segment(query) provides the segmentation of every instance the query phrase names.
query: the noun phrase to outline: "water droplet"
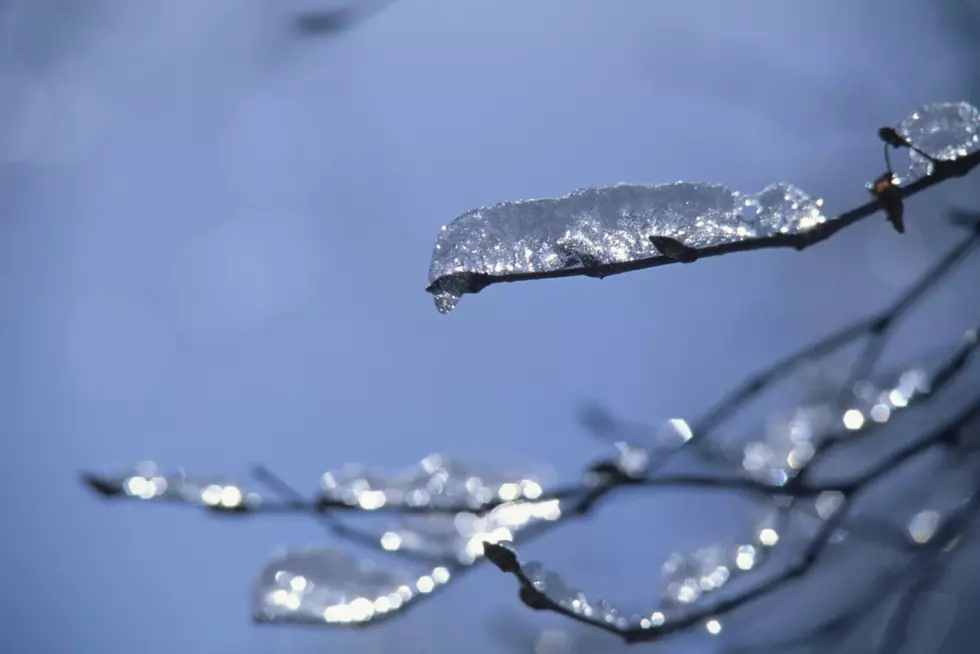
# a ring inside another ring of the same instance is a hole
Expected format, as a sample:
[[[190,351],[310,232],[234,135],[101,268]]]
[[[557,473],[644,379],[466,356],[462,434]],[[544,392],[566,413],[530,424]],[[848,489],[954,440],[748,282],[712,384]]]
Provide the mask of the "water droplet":
[[[737,548],[735,555],[735,562],[736,566],[739,570],[746,571],[750,570],[755,567],[757,560],[758,553],[756,548],[751,545],[742,545]]]
[[[940,514],[934,510],[926,510],[918,513],[911,519],[908,529],[909,536],[914,543],[921,544],[925,544],[931,540],[939,526],[941,518]]]
[[[436,279],[430,286],[428,290],[433,296],[438,313],[447,314],[457,306],[462,295],[474,291],[471,286],[469,273],[452,274]]]
[[[368,561],[357,559],[342,551],[325,548],[310,548],[288,552],[271,560],[264,568],[254,589],[253,610],[256,618],[265,621],[290,620],[316,624],[325,622],[346,624],[367,622],[378,613],[386,613],[396,609],[413,596],[410,587],[418,583],[413,574],[403,570],[390,570],[378,568]],[[402,587],[408,590],[407,598],[400,595]]]
[[[669,557],[662,567],[662,578],[661,595],[667,603],[684,605],[694,603],[704,594],[718,589],[728,581],[730,573],[727,563],[726,551],[718,546],[710,546],[698,550],[690,554],[675,553]]]
[[[814,502],[814,507],[818,515],[825,520],[830,519],[843,506],[845,498],[844,494],[838,491],[825,491],[818,496]]]
[[[436,307],[439,313],[446,314],[452,311],[457,305],[461,297],[460,295],[446,291],[440,291],[433,294]]]
[[[608,601],[601,599],[595,603],[593,610],[593,618],[610,623],[615,623],[621,618],[619,610],[615,605]]]

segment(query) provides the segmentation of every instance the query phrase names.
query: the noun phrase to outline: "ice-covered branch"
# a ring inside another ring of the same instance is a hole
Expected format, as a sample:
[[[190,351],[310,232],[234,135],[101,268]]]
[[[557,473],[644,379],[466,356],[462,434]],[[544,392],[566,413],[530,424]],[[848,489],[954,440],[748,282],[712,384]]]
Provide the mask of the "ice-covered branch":
[[[952,553],[963,549],[960,542],[974,522],[980,506],[980,493],[975,493],[943,522],[940,530],[935,523],[929,526],[937,531],[930,533],[918,532],[917,515],[910,526],[910,543],[908,552],[913,558],[890,567],[867,586],[865,593],[858,595],[856,601],[847,602],[828,618],[817,622],[787,638],[769,639],[765,642],[753,642],[725,649],[730,654],[759,654],[771,652],[781,654],[805,644],[816,645],[821,651],[839,651],[835,643],[853,631],[889,598],[900,592],[899,606],[888,620],[877,650],[882,654],[889,654],[902,651],[899,643],[905,640],[914,606],[924,589],[941,575]]]
[[[892,382],[872,393],[875,386],[868,383],[884,341],[901,321],[904,316],[980,245],[980,215],[961,211],[956,215],[973,217],[972,221],[958,220],[970,229],[969,233],[917,279],[889,305],[879,312],[859,320],[789,355],[751,376],[726,395],[691,427],[682,421],[672,421],[666,436],[653,443],[623,443],[621,461],[626,468],[640,466],[647,475],[666,462],[678,445],[696,445],[709,439],[719,427],[749,403],[807,363],[832,354],[863,339],[868,339],[865,349],[839,394],[833,401],[811,409],[805,417],[807,424],[822,417],[824,425],[810,427],[826,439],[820,447],[823,456],[844,442],[852,442],[859,433],[867,434],[888,421],[893,413],[907,408],[910,401],[930,398],[943,389],[963,368],[978,348],[979,325],[967,332],[962,343],[923,380],[924,372],[917,368],[901,371]],[[618,422],[609,415],[594,415],[590,418],[594,429],[616,432]],[[804,450],[796,454],[808,463],[815,452],[805,448],[812,444],[808,438]],[[807,466],[789,466],[788,475]],[[857,396],[854,388],[861,388]],[[783,473],[777,473],[784,482]]]
[[[743,194],[717,183],[685,182],[657,185],[618,184],[606,187],[583,189],[562,197],[504,202],[466,212],[441,229],[433,250],[427,290],[434,296],[437,309],[444,314],[452,310],[462,295],[476,293],[495,283],[578,276],[603,277],[670,264],[736,252],[779,247],[804,249],[883,209],[898,231],[903,231],[902,200],[949,178],[963,176],[980,163],[980,111],[962,102],[930,104],[913,112],[895,128],[881,128],[880,135],[889,147],[910,147],[911,164],[903,177],[895,176],[888,161],[888,171],[869,185],[873,200],[835,217],[826,212],[823,201],[786,182],[775,183],[754,194]]]
[[[923,438],[916,440],[886,457],[859,478],[840,486],[845,492],[846,502],[834,511],[797,560],[778,574],[731,597],[714,602],[703,608],[671,614],[670,610],[659,606],[642,612],[628,613],[614,604],[606,602],[592,602],[582,591],[568,587],[557,574],[547,571],[539,563],[519,561],[516,551],[507,543],[485,543],[486,557],[503,572],[514,575],[520,584],[520,598],[526,605],[538,610],[548,610],[617,634],[630,643],[652,641],[696,625],[703,625],[711,632],[721,631],[720,617],[748,603],[773,593],[789,582],[801,577],[819,562],[833,534],[840,526],[854,500],[886,475],[895,471],[911,459],[932,448],[949,446],[950,442],[962,437],[962,431],[980,420],[980,397],[976,397],[970,405],[953,419]],[[967,503],[971,519],[978,507],[976,497],[980,488],[976,488]],[[735,557],[748,550],[753,545],[742,545]],[[744,569],[752,566],[747,562],[742,565],[736,567]]]
[[[958,380],[979,348],[977,324],[946,357],[880,374],[876,369],[884,346],[906,315],[980,245],[980,213],[956,211],[951,219],[970,233],[883,310],[838,331],[756,373],[691,424],[677,417],[638,438],[621,438],[619,421],[595,412],[590,418],[593,430],[614,443],[618,451],[586,466],[577,482],[558,486],[531,470],[497,470],[434,454],[401,471],[349,465],[322,475],[318,492],[307,496],[261,466],[247,480],[163,472],[150,463],[112,474],[84,474],[84,483],[105,497],[197,507],[219,515],[242,517],[289,513],[315,520],[345,546],[356,545],[384,561],[355,555],[339,547],[292,550],[270,560],[257,579],[253,601],[256,622],[365,626],[399,615],[475,569],[486,557],[519,579],[523,602],[620,635],[628,642],[648,641],[698,625],[718,634],[721,616],[767,596],[808,573],[843,529],[849,540],[880,545],[921,562],[928,552],[941,565],[935,545],[965,531],[976,510],[920,511],[903,532],[854,513],[854,502],[887,475],[940,446],[964,455],[964,429],[977,430],[980,400],[943,428],[906,443],[887,442],[884,455],[867,469],[818,482],[812,470],[839,447],[871,439],[896,417],[924,407]],[[823,203],[789,184],[776,184],[746,197],[717,184],[622,185],[581,191],[563,198],[506,203],[469,212],[443,230],[434,253],[430,288],[441,311],[449,311],[460,297],[496,282],[580,275],[597,277],[736,251],[781,246],[806,247],[881,209],[899,232],[905,228],[902,199],[949,178],[965,174],[980,162],[980,114],[970,105],[959,103],[928,106],[879,134],[888,148],[908,148],[912,165],[900,176],[890,168],[870,185],[874,201],[834,218],[824,213]],[[518,546],[590,512],[620,493],[654,492],[670,488],[697,488],[758,498],[774,509],[743,541],[673,555],[664,563],[660,605],[635,614],[585,596],[536,564],[521,563],[508,543]],[[758,396],[809,362],[864,340],[864,347],[845,379],[832,392],[793,409],[765,430],[765,439],[740,448],[737,471],[725,474],[661,473],[660,468],[682,451],[707,456],[721,425]],[[777,574],[760,577],[785,547],[790,513],[818,525],[798,559]],[[733,580],[750,585],[732,596]]]
[[[836,414],[830,406],[821,444],[808,457],[797,456],[799,475],[787,484],[788,476],[752,475],[753,467],[746,466],[749,476],[701,474],[652,475],[653,469],[681,447],[695,442],[695,433],[680,419],[669,421],[676,438],[667,443],[620,444],[620,457],[596,461],[585,470],[579,483],[551,488],[542,485],[534,475],[475,470],[441,455],[430,455],[409,471],[394,472],[351,466],[322,475],[324,488],[317,497],[305,497],[261,465],[253,471],[255,478],[274,492],[275,498],[225,477],[188,477],[183,471],[167,474],[159,471],[154,463],[140,463],[131,470],[106,474],[83,473],[83,482],[105,497],[180,503],[218,512],[244,516],[265,513],[300,513],[333,517],[339,512],[389,514],[439,519],[446,516],[455,521],[461,513],[484,518],[484,532],[497,523],[509,529],[537,520],[560,520],[564,507],[572,506],[576,515],[591,509],[596,500],[616,489],[658,489],[695,488],[745,492],[759,496],[812,497],[833,489],[834,485],[802,483],[808,467],[838,445],[871,433],[894,415],[933,398],[962,371],[980,345],[980,324],[967,331],[962,343],[932,371],[913,368],[894,375],[894,380],[868,398],[866,385],[861,395],[850,398]],[[338,536],[350,536],[346,530],[334,528]],[[709,433],[707,427],[697,435],[701,440]],[[772,383],[774,376],[767,376],[762,386]],[[749,396],[737,394],[745,402]]]
[[[740,493],[769,500],[775,497],[809,502],[821,520],[834,514],[847,493],[859,485],[859,478],[811,484],[803,473],[837,444],[865,438],[900,413],[915,408],[937,396],[961,372],[978,347],[977,330],[970,330],[960,346],[929,370],[911,368],[882,379],[869,396],[867,382],[854,397],[842,396],[819,412],[807,414],[812,434],[776,466],[759,451],[743,461],[744,475],[655,474],[657,468],[677,452],[706,439],[734,411],[803,362],[865,336],[884,336],[920,298],[970,253],[980,239],[979,228],[955,246],[886,309],[776,364],[735,391],[692,428],[682,419],[670,420],[652,443],[619,443],[619,456],[591,463],[576,484],[555,487],[530,471],[500,471],[470,466],[446,456],[430,455],[413,467],[395,472],[351,465],[323,475],[319,494],[306,496],[263,467],[253,470],[254,484],[234,482],[225,477],[190,477],[183,472],[167,475],[148,463],[117,474],[83,476],[88,485],[105,496],[190,505],[227,515],[252,516],[273,513],[304,514],[319,521],[338,539],[401,559],[393,565],[368,564],[336,549],[304,550],[269,564],[282,575],[261,575],[255,613],[258,622],[368,625],[404,612],[451,580],[456,580],[481,560],[486,543],[510,541],[523,543],[574,517],[586,514],[615,493],[674,488],[697,488]],[[689,585],[690,566],[705,567],[709,586],[721,555],[707,549],[670,575],[681,575],[666,593],[681,604],[704,593],[700,583]],[[775,522],[756,532],[756,542],[731,549],[729,570],[753,571],[765,560],[765,552],[779,540]],[[391,579],[397,590],[358,584],[359,574],[331,577],[330,569],[363,570],[370,579]],[[388,515],[396,518],[380,528],[354,526],[338,518],[344,516]],[[895,545],[857,521],[847,527],[855,539]],[[358,562],[336,566],[343,556]],[[296,560],[306,573],[294,571]],[[305,581],[289,581],[299,574]]]

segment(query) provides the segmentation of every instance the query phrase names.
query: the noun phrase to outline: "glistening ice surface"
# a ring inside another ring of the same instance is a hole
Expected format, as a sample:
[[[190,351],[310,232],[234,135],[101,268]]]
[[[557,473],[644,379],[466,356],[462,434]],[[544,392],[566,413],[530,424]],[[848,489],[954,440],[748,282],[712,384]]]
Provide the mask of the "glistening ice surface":
[[[695,251],[736,242],[804,232],[829,219],[821,212],[822,202],[789,183],[776,183],[753,195],[743,195],[719,184],[703,182],[679,182],[654,186],[627,184],[578,190],[566,196],[505,202],[468,211],[441,229],[434,248],[429,273],[430,289],[438,310],[445,314],[454,308],[463,294],[478,292],[488,280],[473,279],[474,274],[501,279],[516,275],[552,272],[565,269],[580,269],[668,256],[651,243],[651,237],[670,237]],[[925,104],[907,117],[896,129],[912,146],[935,160],[952,160],[980,151],[980,111],[966,102]],[[910,168],[901,183],[906,184],[934,172],[931,160],[912,150]]]
[[[324,499],[370,510],[395,505],[402,505],[419,508],[439,506],[459,506],[476,508],[494,500],[511,501],[537,498],[543,493],[538,477],[530,473],[498,470],[485,466],[475,466],[448,456],[432,453],[410,469],[394,472],[351,465],[337,471],[325,473],[322,478],[322,495]]]
[[[368,622],[400,609],[418,595],[431,592],[451,579],[447,568],[437,567],[425,574],[414,574],[406,570],[379,568],[342,551],[326,548],[308,548],[284,553],[270,561],[262,571],[254,587],[253,610],[255,620],[263,622],[283,622],[351,624]]]
[[[935,160],[952,160],[969,155],[980,150],[980,110],[966,102],[946,102],[929,104],[918,109],[901,122],[896,130],[914,147]],[[910,167],[901,183],[907,184],[932,173],[934,164],[927,158],[912,150],[910,157]]]
[[[430,286],[439,312],[452,311],[462,294],[478,291],[468,280],[472,273],[503,277],[516,274],[554,271],[569,268],[579,269],[664,256],[650,241],[651,236],[669,237],[689,247],[699,249],[779,234],[801,233],[827,220],[821,212],[822,200],[815,199],[793,185],[782,183],[773,184],[757,194],[744,196],[718,183],[679,182],[660,185],[619,184],[607,187],[583,189],[562,197],[505,202],[469,211],[442,228],[434,248],[429,276]]]
[[[142,500],[169,501],[179,501],[218,509],[239,510],[259,509],[262,498],[257,492],[248,491],[240,484],[223,477],[189,476],[183,472],[164,473],[152,462],[142,462],[130,470],[91,477],[102,493]]]
[[[527,527],[543,521],[555,521],[562,517],[559,499],[537,502],[507,502],[482,515],[466,512],[426,515],[406,516],[394,524],[381,535],[379,541],[383,548],[390,551],[405,551],[428,555],[455,564],[470,565],[483,555],[483,542],[513,541]]]

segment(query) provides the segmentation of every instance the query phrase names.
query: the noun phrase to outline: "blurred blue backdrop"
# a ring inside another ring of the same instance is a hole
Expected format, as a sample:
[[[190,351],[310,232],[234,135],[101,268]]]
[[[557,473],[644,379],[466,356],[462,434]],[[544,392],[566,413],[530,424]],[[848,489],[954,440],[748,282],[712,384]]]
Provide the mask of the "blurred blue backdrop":
[[[575,421],[579,401],[592,397],[624,415],[653,422],[697,412],[748,372],[886,300],[956,238],[937,210],[976,199],[974,182],[949,183],[910,202],[904,237],[876,217],[807,252],[759,252],[596,281],[579,279],[491,287],[443,317],[423,290],[438,227],[472,206],[617,182],[718,181],[749,193],[782,179],[823,197],[832,213],[866,201],[864,183],[881,172],[881,148],[874,131],[927,101],[977,99],[976,46],[965,43],[955,3],[899,1],[725,2],[399,0],[342,33],[316,35],[297,29],[297,17],[332,8],[312,0],[170,0],[166,2],[7,0],[0,4],[0,447],[0,526],[0,649],[5,652],[78,653],[499,652],[486,618],[504,606],[518,610],[512,580],[484,569],[403,618],[364,632],[254,627],[250,621],[251,581],[275,549],[325,541],[316,523],[297,519],[220,520],[177,507],[102,503],[78,483],[79,470],[108,469],[146,459],[203,473],[237,473],[260,461],[311,492],[322,472],[350,461],[400,467],[436,450],[498,463],[544,463],[566,478],[603,450]],[[631,520],[636,502],[557,532],[527,549],[603,593],[652,594],[672,536],[686,531],[694,541],[723,507],[678,493]],[[945,343],[977,315],[959,288],[942,293],[923,333]]]

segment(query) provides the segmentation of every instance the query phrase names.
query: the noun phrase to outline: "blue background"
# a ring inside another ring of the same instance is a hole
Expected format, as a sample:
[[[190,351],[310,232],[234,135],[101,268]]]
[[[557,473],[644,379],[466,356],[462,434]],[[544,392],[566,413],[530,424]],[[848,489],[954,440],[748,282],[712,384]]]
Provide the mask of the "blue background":
[[[504,607],[520,613],[511,579],[484,569],[402,618],[363,633],[256,627],[250,623],[251,581],[276,548],[325,542],[321,528],[301,519],[218,520],[188,509],[101,503],[77,482],[82,469],[106,470],[148,459],[202,473],[239,473],[261,461],[309,492],[322,472],[350,461],[397,467],[439,450],[490,462],[546,464],[566,479],[604,450],[574,417],[582,399],[596,399],[622,415],[650,422],[695,414],[745,374],[883,302],[957,238],[938,212],[949,203],[975,201],[975,182],[949,183],[909,203],[909,232],[899,237],[877,216],[806,252],[756,252],[597,281],[578,279],[491,287],[440,316],[423,290],[436,230],[464,210],[500,200],[561,194],[590,185],[708,179],[751,193],[778,179],[801,185],[836,213],[867,200],[863,184],[882,171],[876,128],[899,120],[924,101],[977,99],[976,42],[967,43],[966,4],[900,1],[792,3],[776,1],[401,0],[340,35],[308,35],[295,30],[296,16],[331,6],[308,1],[180,0],[161,2],[7,0],[0,21],[0,491],[0,649],[6,653],[499,652],[486,620]],[[676,492],[655,503],[624,502],[527,548],[602,595],[654,595],[661,563],[673,548],[714,538],[727,510],[722,499]],[[946,343],[977,315],[960,286],[939,294],[919,336]],[[569,626],[546,616],[520,614],[534,625]]]

